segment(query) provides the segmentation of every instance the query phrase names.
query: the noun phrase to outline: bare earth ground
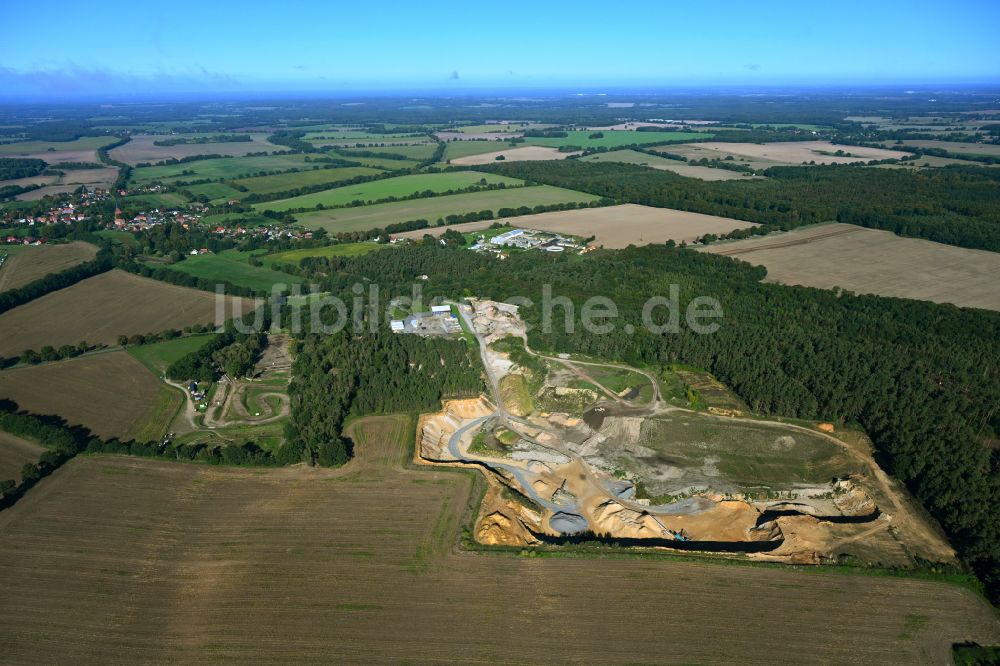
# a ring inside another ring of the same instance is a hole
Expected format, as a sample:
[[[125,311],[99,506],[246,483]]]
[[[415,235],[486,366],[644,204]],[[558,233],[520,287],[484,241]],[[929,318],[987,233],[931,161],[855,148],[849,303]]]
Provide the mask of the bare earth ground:
[[[453,159],[449,162],[454,165],[470,165],[491,164],[497,162],[496,157],[503,155],[506,161],[526,161],[559,160],[578,153],[562,152],[555,148],[535,146],[524,146],[500,151],[472,155]]]
[[[804,141],[800,142],[779,142],[760,144],[749,143],[711,142],[665,146],[664,151],[695,159],[708,158],[724,159],[728,154],[749,160],[751,165],[761,168],[777,165],[798,165],[804,162],[814,161],[818,164],[843,164],[864,161],[903,157],[909,154],[905,152],[866,147],[835,145],[826,141]],[[841,149],[846,153],[850,153],[853,157],[839,157],[831,154]]]
[[[15,400],[21,409],[40,414],[54,414],[62,417],[71,425],[83,425],[102,437],[126,437],[140,425],[149,413],[160,385],[156,377],[138,361],[126,352],[116,351],[30,367],[0,371],[0,398]]]
[[[36,461],[46,449],[40,445],[5,432],[0,431],[0,481],[7,480],[21,481],[21,468],[26,463]]]
[[[888,232],[839,223],[811,227],[763,237],[711,245],[705,251],[734,257],[768,268],[767,281],[823,288],[838,287],[856,292],[951,303],[961,306],[1000,310],[1000,292],[997,288],[997,277],[1000,273],[1000,253],[961,248],[925,240],[904,238]]]
[[[752,179],[761,178],[732,170],[688,164],[682,161],[649,155],[631,150],[619,150],[602,153],[596,153],[580,159],[584,161],[601,162],[616,162],[640,165],[659,170],[671,171],[683,176],[709,181]]]
[[[11,255],[0,269],[0,292],[21,287],[50,273],[63,270],[94,258],[97,253],[97,246],[79,240],[66,244],[31,246],[22,248],[15,254]]]
[[[111,157],[131,165],[141,162],[156,162],[168,159],[210,154],[229,156],[241,156],[255,152],[280,150],[283,148],[267,142],[265,134],[251,134],[253,140],[249,142],[239,142],[192,144],[183,144],[172,146],[156,146],[153,141],[175,138],[168,135],[141,135],[133,136],[130,142],[109,152]]]
[[[172,285],[117,270],[112,270],[42,297],[0,315],[0,357],[18,356],[28,348],[37,350],[46,345],[57,347],[66,344],[76,345],[81,341],[114,345],[119,335],[158,333],[169,328],[179,329],[192,324],[213,324],[216,318],[216,296],[212,293]],[[241,301],[242,313],[250,312],[250,305],[243,299],[229,298],[226,305],[226,317],[232,316],[234,302]]]
[[[945,663],[953,641],[973,640],[983,644],[1000,641],[1000,623],[983,601],[961,588],[916,580],[805,572],[794,568],[754,568],[672,560],[537,558],[455,552],[455,539],[472,497],[471,476],[440,469],[404,470],[414,430],[410,418],[389,416],[358,421],[353,431],[359,457],[340,470],[222,468],[106,456],[80,458],[68,463],[0,517],[0,619],[5,660],[24,664],[154,662],[309,663],[645,663],[671,661],[702,663]]]
[[[559,211],[533,215],[504,218],[505,224],[587,237],[596,236],[595,243],[610,249],[624,248],[631,244],[638,245],[661,243],[671,239],[678,243],[685,241],[690,242],[707,233],[723,233],[756,225],[749,222],[727,218],[662,208],[649,207],[635,204],[624,204],[615,206]],[[448,228],[464,232],[487,229],[494,221],[477,221],[428,230],[424,229],[399,234],[395,237],[419,239],[426,233],[443,232]]]

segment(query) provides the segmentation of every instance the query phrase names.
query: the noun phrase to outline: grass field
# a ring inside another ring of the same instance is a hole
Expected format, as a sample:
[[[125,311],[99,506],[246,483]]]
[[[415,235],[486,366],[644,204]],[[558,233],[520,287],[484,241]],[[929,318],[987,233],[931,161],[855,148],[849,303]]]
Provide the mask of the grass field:
[[[171,209],[182,207],[187,203],[187,199],[182,195],[176,192],[162,192],[160,193],[154,193],[131,195],[124,198],[123,201],[134,206],[160,210]]]
[[[794,490],[804,484],[826,485],[833,478],[843,478],[852,473],[862,471],[841,448],[818,435],[745,421],[729,421],[701,414],[676,412],[644,422],[639,442],[669,461],[672,471],[668,479],[659,479],[656,484],[661,492],[677,492],[693,485],[702,487],[706,485],[718,492],[751,492],[763,488],[780,491]]]
[[[187,257],[184,261],[172,264],[170,268],[197,277],[229,282],[259,291],[270,291],[273,285],[301,283],[301,278],[263,266],[257,267],[249,264],[250,253],[233,250],[226,250],[221,252]]]
[[[195,197],[205,196],[210,200],[220,200],[239,199],[245,194],[225,183],[206,183],[204,184],[184,186],[183,189],[189,192]]]
[[[182,337],[167,341],[137,346],[132,346],[127,349],[128,353],[139,361],[157,376],[161,376],[170,365],[181,358],[201,348],[213,337],[211,334]]]
[[[755,225],[744,221],[683,211],[630,204],[552,212],[502,219],[505,225],[543,230],[585,237],[595,236],[595,243],[609,249],[618,249],[633,245],[642,245],[665,242],[669,240],[690,242],[707,233],[719,234]],[[492,221],[479,221],[449,226],[463,233],[487,229]],[[426,233],[441,235],[445,228],[396,233],[393,237],[420,238]]]
[[[384,147],[370,146],[359,150],[366,152],[397,155],[403,156],[411,160],[418,161],[430,159],[436,151],[437,147],[437,142],[427,142],[413,145],[399,146],[388,146]],[[351,159],[352,150],[346,147],[337,151],[338,153]]]
[[[160,382],[141,363],[125,352],[115,351],[90,355],[68,360],[0,372],[0,397],[14,400],[23,409],[39,414],[56,414],[72,425],[79,424],[104,437],[127,437],[146,423],[161,387]]]
[[[902,238],[890,232],[868,229],[846,224],[830,224],[797,229],[791,232],[711,245],[700,249],[764,266],[768,269],[767,281],[823,288],[837,287],[856,292],[925,300],[1000,311],[1000,292],[997,288],[997,277],[1000,273],[1000,253],[962,248],[919,239]]]
[[[39,349],[44,346],[75,345],[82,341],[115,345],[119,335],[157,333],[170,328],[179,329],[192,324],[213,324],[216,316],[216,296],[212,293],[171,285],[114,269],[44,296],[0,315],[0,329],[5,333],[0,339],[0,357],[18,356],[26,349]],[[230,317],[236,299],[228,298],[225,316]],[[242,300],[241,312],[249,313],[251,305]]]
[[[580,158],[583,161],[624,163],[645,166],[655,169],[675,172],[680,175],[708,181],[714,181],[752,178],[753,177],[735,171],[694,165],[690,165],[682,161],[626,149],[599,153]]]
[[[290,172],[268,176],[251,177],[232,181],[231,185],[246,187],[251,194],[270,194],[302,187],[342,181],[361,176],[378,175],[382,170],[365,167],[344,167],[329,169],[314,169],[298,172]]]
[[[545,185],[531,187],[468,193],[357,207],[309,212],[296,215],[300,223],[313,228],[324,228],[331,232],[344,231],[361,231],[383,226],[387,224],[425,218],[433,225],[437,219],[449,215],[491,210],[495,212],[504,207],[530,206],[574,202],[589,202],[599,199],[593,195]]]
[[[25,463],[35,463],[46,449],[38,443],[0,431],[0,481],[12,480],[18,483],[22,480],[21,469]]]
[[[938,148],[957,155],[990,156],[1000,158],[1000,144],[971,143],[931,140],[904,140],[904,144],[924,148]],[[921,162],[918,158],[917,162]]]
[[[653,661],[714,664],[948,662],[952,643],[970,639],[986,645],[1000,640],[998,621],[986,604],[965,589],[919,580],[808,572],[802,569],[725,566],[693,561],[627,558],[529,558],[453,552],[463,516],[473,497],[471,475],[436,468],[405,470],[414,432],[411,418],[390,416],[357,420],[349,431],[359,457],[340,470],[299,467],[276,469],[224,468],[107,456],[83,457],[70,462],[0,517],[0,620],[5,628],[5,659],[13,663],[119,663],[129,661],[205,663],[229,662],[396,663],[412,661],[417,654],[427,663],[617,663],[638,660],[637,631],[641,626],[641,653]],[[264,630],[247,632],[248,618]]]
[[[348,160],[362,164],[363,166],[390,171],[395,171],[414,168],[419,162],[416,160],[398,160],[379,157],[367,157],[335,153],[338,156]]]
[[[363,255],[373,251],[384,249],[390,249],[394,246],[369,242],[363,243],[345,243],[313,248],[290,250],[260,257],[263,263],[272,266],[278,266],[291,264],[296,265],[305,257],[354,257]]]
[[[431,192],[438,193],[462,189],[475,185],[504,183],[508,186],[522,185],[523,181],[503,176],[473,172],[457,171],[459,172],[412,174],[351,185],[286,199],[255,204],[254,208],[259,211],[268,210],[282,211],[297,208],[313,208],[321,204],[328,207],[349,204],[356,201],[375,201],[391,197],[405,197],[416,193]]]
[[[165,182],[176,180],[192,181],[192,180],[225,178],[230,179],[253,176],[266,172],[310,168],[314,165],[305,161],[306,155],[270,155],[208,159],[163,166],[153,166],[134,169],[130,181],[134,183],[145,183],[158,180]],[[187,175],[183,172],[194,172]]]
[[[21,287],[50,273],[61,271],[94,258],[98,248],[92,244],[80,241],[76,241],[64,244],[51,244],[39,246],[0,246],[0,255],[8,253],[8,257],[0,269],[0,292]]]
[[[658,132],[654,131],[642,132],[619,130],[601,130],[597,132],[590,130],[576,130],[567,132],[568,136],[548,138],[540,137],[525,137],[525,144],[551,147],[576,146],[586,149],[601,147],[612,148],[636,144],[644,145],[704,138],[712,135],[701,132]],[[596,133],[604,133],[602,138],[589,138]]]

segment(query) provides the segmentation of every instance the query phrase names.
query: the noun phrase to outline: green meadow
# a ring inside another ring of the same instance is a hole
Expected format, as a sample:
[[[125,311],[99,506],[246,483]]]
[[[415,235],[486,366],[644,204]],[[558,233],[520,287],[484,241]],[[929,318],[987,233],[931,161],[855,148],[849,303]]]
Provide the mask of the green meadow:
[[[169,268],[197,277],[227,282],[259,291],[269,291],[275,283],[293,284],[302,282],[301,278],[275,270],[266,266],[253,266],[248,262],[252,253],[235,250],[226,250],[218,253],[190,256],[182,261],[172,264]]]
[[[415,193],[428,191],[438,193],[461,189],[482,183],[495,184],[503,183],[509,186],[522,185],[522,180],[485,173],[460,171],[441,173],[418,173],[351,185],[281,200],[255,204],[254,209],[281,211],[298,208],[314,208],[319,205],[329,207],[349,204],[356,201],[375,201],[390,197],[405,197]]]
[[[394,248],[392,245],[369,242],[361,243],[345,243],[313,248],[290,250],[260,257],[263,263],[269,266],[297,265],[303,259],[309,257],[354,257],[363,255],[374,251]]]
[[[161,166],[144,167],[133,169],[130,181],[136,183],[145,183],[153,181],[216,179],[224,178],[228,179],[246,177],[258,175],[262,172],[281,171],[296,169],[311,168],[313,164],[305,161],[307,156],[300,154],[293,155],[278,155],[233,157],[206,159]]]
[[[601,147],[612,148],[636,144],[643,145],[670,142],[686,141],[711,137],[712,133],[702,132],[659,132],[655,131],[641,132],[622,130],[604,130],[598,131],[584,130],[568,131],[568,137],[525,137],[525,145],[532,145],[552,147],[575,146],[587,149]],[[593,135],[599,133],[604,135],[599,138],[589,138]]]
[[[231,181],[231,185],[246,187],[251,194],[269,194],[286,191],[302,187],[345,181],[360,176],[376,175],[383,172],[381,170],[367,167],[344,167],[328,169],[313,169],[305,171],[289,172],[267,176],[249,177]]]
[[[576,202],[590,202],[599,199],[594,195],[556,187],[542,185],[449,195],[373,205],[306,212],[295,216],[300,223],[310,228],[323,228],[332,233],[343,231],[362,231],[383,227],[388,224],[423,219],[435,224],[436,220],[454,214],[470,213],[490,210],[496,213],[499,209]]]

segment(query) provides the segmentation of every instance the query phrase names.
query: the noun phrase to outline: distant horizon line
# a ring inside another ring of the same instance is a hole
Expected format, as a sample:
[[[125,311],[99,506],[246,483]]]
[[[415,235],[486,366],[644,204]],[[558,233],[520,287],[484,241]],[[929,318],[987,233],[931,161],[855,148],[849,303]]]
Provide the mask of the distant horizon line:
[[[961,93],[1000,94],[1000,79],[976,81],[945,81],[933,83],[900,82],[816,83],[762,83],[647,84],[559,84],[530,86],[522,85],[473,87],[459,90],[445,86],[383,87],[362,87],[327,90],[304,89],[296,90],[249,89],[245,90],[221,90],[163,91],[72,93],[0,93],[0,104],[17,104],[43,102],[54,103],[163,103],[204,100],[225,101],[304,99],[317,100],[431,98],[535,97],[539,96],[582,97],[599,97],[622,96],[655,97],[673,94],[711,93],[740,95],[815,92],[867,93],[882,92],[898,94]]]

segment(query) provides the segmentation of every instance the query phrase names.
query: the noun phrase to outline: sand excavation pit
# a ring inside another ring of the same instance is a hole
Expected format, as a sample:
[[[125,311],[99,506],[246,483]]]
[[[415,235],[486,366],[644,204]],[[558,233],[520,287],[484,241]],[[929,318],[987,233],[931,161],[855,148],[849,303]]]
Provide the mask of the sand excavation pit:
[[[490,301],[473,300],[459,309],[475,331],[497,406],[484,399],[447,401],[441,412],[420,416],[417,452],[423,462],[476,466],[491,484],[473,533],[482,544],[528,545],[538,542],[554,545],[596,540],[620,545],[739,554],[778,562],[814,564],[849,560],[894,567],[914,566],[927,562],[954,563],[954,552],[938,531],[923,518],[901,486],[891,481],[872,459],[870,443],[862,435],[817,424],[812,427],[745,417],[742,403],[714,411],[696,411],[665,403],[650,371],[562,356],[542,356],[504,337],[526,338],[516,306]],[[577,414],[564,410],[541,410],[545,389],[588,392],[589,402]],[[536,392],[514,408],[504,382],[516,378]],[[637,382],[647,382],[645,399],[626,400]],[[727,388],[715,385],[712,401],[724,405]]]

